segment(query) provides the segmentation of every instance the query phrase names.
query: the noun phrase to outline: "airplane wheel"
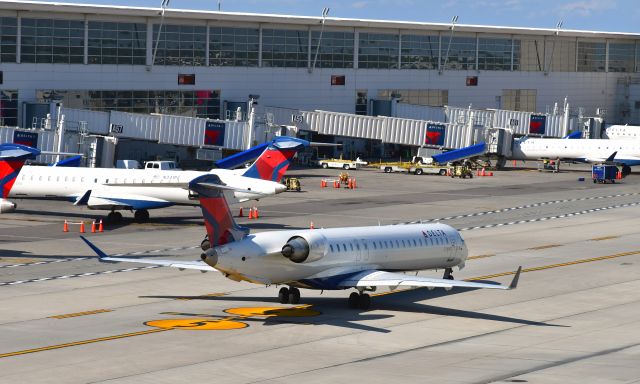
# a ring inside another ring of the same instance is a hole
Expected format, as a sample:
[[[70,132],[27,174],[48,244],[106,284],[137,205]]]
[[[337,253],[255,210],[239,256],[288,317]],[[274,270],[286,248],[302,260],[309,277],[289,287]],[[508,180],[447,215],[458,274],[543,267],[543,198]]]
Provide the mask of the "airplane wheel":
[[[328,168],[328,164],[326,163],[322,163],[322,165],[321,165],[323,169],[327,169]]]
[[[136,210],[134,216],[134,218],[136,222],[141,223],[148,222],[150,217],[148,210],[142,209],[140,210]]]
[[[285,287],[282,287],[279,291],[278,296],[279,302],[282,304],[287,304],[289,300],[289,289]]]
[[[365,310],[370,308],[371,302],[370,296],[367,294],[361,294],[360,296],[359,294],[358,304],[358,308],[361,309]]]
[[[352,292],[349,297],[348,300],[348,307],[352,309],[358,308],[359,301],[360,295],[356,292]]]
[[[289,304],[299,304],[300,300],[300,290],[294,287],[290,289],[289,288],[289,293],[288,298]]]
[[[122,222],[123,218],[122,214],[119,212],[117,212],[113,211],[115,212],[110,212],[107,216],[106,220],[110,223],[118,223]]]

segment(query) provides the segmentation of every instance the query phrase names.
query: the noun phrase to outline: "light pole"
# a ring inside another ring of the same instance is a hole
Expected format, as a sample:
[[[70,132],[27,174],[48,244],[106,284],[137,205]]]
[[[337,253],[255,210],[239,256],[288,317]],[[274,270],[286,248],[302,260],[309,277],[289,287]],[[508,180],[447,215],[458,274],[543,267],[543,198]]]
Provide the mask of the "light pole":
[[[170,0],[162,0],[161,3],[161,14],[160,12],[161,18],[158,33],[154,50],[152,57],[151,68],[155,63],[155,61],[159,44],[160,37],[164,19],[165,11],[166,9],[169,5]]]
[[[318,42],[313,62],[311,67],[308,72],[312,73],[315,68],[319,51],[321,44],[326,17],[328,16],[330,9],[331,8],[325,7],[322,12],[321,28]]]

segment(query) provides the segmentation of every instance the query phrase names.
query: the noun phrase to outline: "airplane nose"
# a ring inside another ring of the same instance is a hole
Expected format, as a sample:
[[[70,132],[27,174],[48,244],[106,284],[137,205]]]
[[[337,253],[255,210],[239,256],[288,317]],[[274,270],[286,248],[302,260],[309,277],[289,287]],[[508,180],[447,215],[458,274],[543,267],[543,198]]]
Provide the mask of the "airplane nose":
[[[286,191],[286,186],[282,184],[279,184],[276,188],[276,194],[278,194]]]

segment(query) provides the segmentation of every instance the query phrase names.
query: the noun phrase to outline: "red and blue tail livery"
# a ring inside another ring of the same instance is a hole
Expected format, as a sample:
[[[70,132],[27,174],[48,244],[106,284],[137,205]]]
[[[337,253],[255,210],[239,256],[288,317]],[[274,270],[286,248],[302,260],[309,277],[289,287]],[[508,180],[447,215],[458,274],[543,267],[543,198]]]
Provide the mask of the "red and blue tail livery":
[[[280,182],[289,166],[291,160],[298,150],[309,145],[309,142],[301,139],[287,137],[285,138],[275,139],[246,171],[242,176]]]
[[[240,240],[248,234],[249,230],[238,225],[234,220],[224,195],[224,190],[233,189],[224,185],[217,175],[209,174],[194,178],[189,184],[189,189],[198,194],[207,232],[210,241],[211,247],[221,245]]]
[[[2,198],[7,198],[12,187],[22,167],[27,159],[32,159],[39,155],[40,151],[38,149],[19,144],[6,143],[8,144],[0,144],[0,190]]]

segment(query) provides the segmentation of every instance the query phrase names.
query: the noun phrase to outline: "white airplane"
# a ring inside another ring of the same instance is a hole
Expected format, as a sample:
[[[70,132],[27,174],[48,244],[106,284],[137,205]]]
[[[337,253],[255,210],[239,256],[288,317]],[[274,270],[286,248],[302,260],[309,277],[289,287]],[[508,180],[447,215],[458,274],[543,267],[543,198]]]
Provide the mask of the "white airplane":
[[[569,159],[586,162],[611,162],[622,165],[622,176],[629,175],[631,166],[640,164],[640,141],[630,140],[598,139],[553,139],[524,137],[513,141],[511,160]]]
[[[605,129],[605,134],[608,139],[640,139],[640,126],[624,125],[611,125]]]
[[[286,187],[279,182],[287,168],[295,150],[288,147],[285,142],[269,145],[249,169],[232,170],[222,169],[214,169],[209,172],[156,170],[150,169],[87,168],[71,167],[24,166],[9,193],[10,198],[59,199],[72,201],[74,205],[85,206],[94,210],[110,210],[108,220],[115,222],[122,220],[122,214],[117,210],[135,210],[134,218],[139,222],[149,221],[149,209],[163,208],[174,205],[198,205],[197,195],[188,189],[189,182],[198,177],[209,173],[218,175],[226,185],[236,188],[232,202],[240,202],[272,195],[285,191]]]
[[[271,231],[250,235],[248,229],[236,225],[220,186],[227,189],[216,175],[205,175],[191,181],[190,188],[198,194],[208,234],[212,247],[201,255],[201,261],[158,260],[154,259],[110,257],[86,239],[81,237],[99,257],[100,262],[127,262],[149,264],[204,271],[218,271],[233,281],[246,281],[263,285],[286,285],[279,290],[278,298],[281,303],[298,304],[300,299],[299,288],[327,290],[357,289],[349,296],[348,307],[367,309],[370,304],[370,297],[365,291],[374,291],[378,287],[421,287],[450,289],[454,287],[499,289],[515,289],[521,272],[520,266],[509,286],[479,282],[454,280],[452,275],[453,267],[463,268],[468,254],[465,243],[458,230],[443,224],[417,224],[299,230]],[[442,279],[411,275],[402,272],[444,268],[444,275]]]

